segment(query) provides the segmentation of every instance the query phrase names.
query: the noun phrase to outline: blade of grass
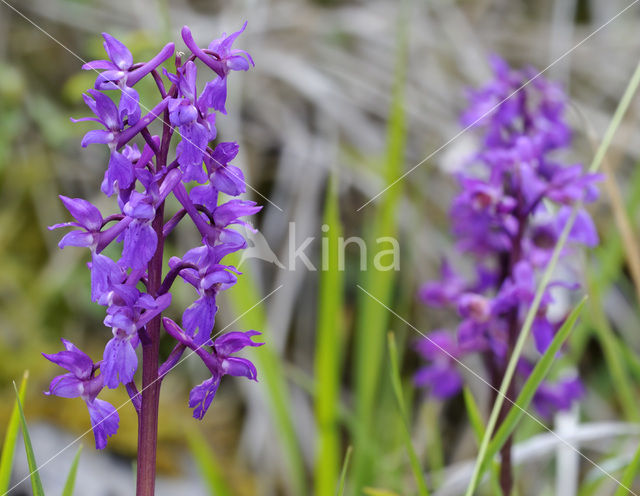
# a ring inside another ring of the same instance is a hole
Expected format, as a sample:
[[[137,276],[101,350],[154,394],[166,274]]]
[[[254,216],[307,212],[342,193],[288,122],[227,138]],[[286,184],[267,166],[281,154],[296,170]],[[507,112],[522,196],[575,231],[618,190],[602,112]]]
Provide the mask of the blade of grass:
[[[16,401],[12,410],[9,421],[6,428],[0,461],[0,494],[4,494],[8,491],[13,464],[18,432],[20,425],[18,402]],[[24,371],[19,390],[19,398],[24,401],[27,383],[29,375],[28,371]]]
[[[510,409],[507,415],[497,431],[487,450],[486,460],[491,460],[499,451],[502,446],[513,432],[529,406],[537,389],[548,373],[557,357],[559,351],[568,338],[573,328],[586,301],[586,297],[583,298],[570,314],[556,334],[549,346],[536,365],[525,383],[513,406]]]
[[[410,427],[403,395],[398,362],[398,355],[394,335],[391,331],[388,335],[388,342],[391,365],[390,369],[392,386],[395,394],[402,421],[404,427],[403,434],[403,438],[405,446],[418,489],[419,496],[428,496],[429,493],[424,473],[420,465],[419,460],[412,443]]]
[[[337,188],[335,177],[331,177],[328,184],[324,218],[324,225],[329,226],[325,236],[327,245],[326,263],[323,255],[323,269],[320,274],[315,361],[316,395],[315,407],[318,430],[316,453],[315,482],[315,494],[330,494],[338,477],[340,445],[338,417],[341,363],[343,287],[343,274],[339,266],[339,240],[342,235]]]
[[[70,468],[61,496],[73,496],[73,493],[75,485],[78,465],[83,446],[81,444],[78,449],[75,455]]]
[[[291,483],[294,494],[308,494],[304,460],[295,430],[292,415],[294,410],[291,406],[288,384],[285,377],[283,364],[276,351],[269,342],[268,322],[263,307],[257,306],[243,316],[236,324],[245,328],[264,331],[266,344],[251,356],[259,371],[260,380],[264,382],[267,390],[266,397],[278,434],[278,439],[281,445],[291,479]],[[244,272],[243,277],[239,278],[232,291],[226,292],[237,315],[241,315],[251,309],[260,298],[256,283],[248,266]]]
[[[227,483],[220,465],[217,458],[209,446],[200,432],[193,429],[187,431],[187,441],[191,452],[195,460],[200,472],[206,483],[212,496],[232,496],[233,493]]]
[[[632,460],[625,470],[621,482],[613,496],[626,496],[631,492],[627,489],[632,486],[635,479],[637,475],[640,470],[640,445],[639,445]]]
[[[338,486],[336,493],[336,496],[343,496],[348,468],[352,452],[352,446],[348,446],[346,452],[343,463]]]
[[[430,469],[432,487],[438,488],[443,481],[444,474],[442,470],[445,464],[444,448],[442,438],[442,433],[440,425],[440,407],[434,402],[427,401],[424,407],[425,414],[422,422],[429,426],[430,440],[429,438],[426,447],[427,453],[428,465]]]
[[[620,343],[609,323],[603,309],[599,286],[594,283],[590,270],[587,270],[587,281],[592,303],[590,307],[592,317],[591,321],[597,338],[600,343],[613,385],[626,419],[636,422],[640,421],[640,409],[637,402],[637,397],[630,377],[627,363],[624,359],[624,354],[620,348],[625,346]]]
[[[354,458],[354,493],[359,495],[364,484],[368,483],[375,470],[375,460],[379,459],[372,451],[368,441],[373,434],[376,393],[379,383],[384,357],[384,336],[388,328],[387,324],[389,316],[384,307],[364,295],[359,295],[357,303],[357,322],[354,348],[355,358],[355,414],[358,420],[358,429],[354,432],[356,447]],[[407,24],[405,17],[401,14],[398,28],[398,45],[395,72],[395,77],[387,133],[387,147],[385,163],[384,178],[386,184],[391,184],[401,176],[407,135],[404,102],[407,62]],[[397,233],[396,218],[398,203],[402,192],[400,183],[389,189],[383,197],[367,234],[368,246],[375,246],[375,241],[382,237],[395,237]],[[368,288],[376,287],[384,305],[391,306],[395,276],[395,270],[380,271],[370,267],[372,260],[367,260],[369,269],[362,274],[361,285]]]
[[[33,496],[44,496],[44,492],[39,474],[36,460],[28,430],[27,425],[22,406],[18,389],[14,381],[14,386],[19,413],[25,448],[29,469]]]
[[[496,426],[498,416],[515,371],[516,366],[530,332],[533,321],[538,311],[544,293],[554,271],[560,254],[566,242],[569,233],[575,221],[578,207],[574,207],[572,212],[557,242],[549,263],[544,273],[531,306],[528,312],[509,361],[494,405],[492,410],[475,465],[471,481],[466,492],[466,496],[472,496],[478,484],[482,469],[484,465],[490,439]],[[636,68],[612,118],[611,122],[595,155],[589,168],[590,173],[596,172],[600,166],[612,141],[613,137],[621,122],[633,98],[640,83],[640,62]]]
[[[625,260],[625,253],[621,236],[616,226],[611,224],[608,229],[601,238],[601,244],[593,250],[593,258],[598,262],[591,265],[595,286],[604,288],[610,287],[615,281],[625,277],[622,273]],[[633,217],[640,207],[640,163],[636,163],[628,183],[629,187],[628,197],[625,209],[627,216]],[[570,354],[574,362],[583,355],[588,341],[592,334],[592,327],[585,321],[578,324],[573,334],[572,343]],[[627,358],[633,354],[631,349],[627,347],[620,347],[624,352],[628,351]],[[631,369],[633,364],[628,362]]]
[[[475,435],[477,442],[480,443],[484,434],[484,424],[480,410],[469,388],[465,386],[463,390],[463,397],[470,423]]]

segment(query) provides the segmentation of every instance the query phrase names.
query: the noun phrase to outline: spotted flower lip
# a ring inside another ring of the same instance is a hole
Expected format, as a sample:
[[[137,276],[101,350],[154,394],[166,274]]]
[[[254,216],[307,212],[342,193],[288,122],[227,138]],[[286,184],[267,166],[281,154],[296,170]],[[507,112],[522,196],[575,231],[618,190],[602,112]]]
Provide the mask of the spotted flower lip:
[[[124,386],[139,417],[141,429],[149,429],[148,415],[157,413],[158,404],[139,392],[135,383],[141,375],[143,387],[156,372],[158,382],[176,365],[187,348],[194,350],[210,373],[210,378],[192,389],[188,402],[200,420],[211,404],[224,374],[257,380],[257,369],[250,360],[232,355],[244,348],[262,345],[251,340],[257,331],[228,333],[213,340],[212,335],[218,310],[217,295],[235,284],[241,273],[223,261],[224,257],[248,246],[245,238],[232,227],[238,225],[253,229],[246,219],[262,208],[249,200],[221,199],[221,193],[234,197],[246,191],[242,170],[230,163],[239,152],[237,142],[216,142],[216,115],[226,113],[227,78],[232,71],[247,70],[254,63],[249,53],[231,47],[246,27],[212,41],[207,50],[197,47],[187,26],[182,32],[193,52],[183,60],[182,54],[161,70],[157,69],[175,53],[174,43],[167,44],[147,62],[137,62],[127,46],[109,33],[102,33],[106,58],[86,63],[82,69],[98,71],[94,86],[82,95],[93,116],[74,120],[97,124],[82,139],[81,146],[106,145],[110,156],[99,190],[114,200],[116,211],[103,215],[98,207],[85,199],[59,196],[73,220],[53,225],[48,229],[71,228],[59,241],[59,247],[87,247],[90,251],[91,300],[105,308],[104,324],[111,332],[98,363],[65,339],[63,351],[43,356],[68,372],[54,378],[46,394],[70,398],[81,397],[87,406],[98,449],[105,448],[109,437],[117,432],[119,420],[115,407],[97,397],[103,389]],[[178,224],[187,219],[195,226],[203,244],[187,250],[181,258],[165,256],[166,239]],[[173,284],[182,279],[194,294],[192,302],[182,313],[181,327],[165,319],[166,336],[162,335],[162,316],[171,306]],[[141,112],[139,94],[133,86],[149,74],[160,95],[145,116]],[[160,339],[174,339],[174,348],[163,363],[149,353]],[[179,209],[167,219],[165,213],[176,205]],[[195,62],[198,58],[206,63],[200,72]],[[197,81],[209,75],[202,87]],[[150,449],[146,442],[139,449]]]
[[[569,218],[572,208],[577,207],[577,216],[568,238],[569,244],[562,254],[563,261],[580,245],[592,247],[598,244],[598,233],[589,214],[580,204],[597,200],[597,183],[603,177],[585,172],[580,164],[564,164],[556,159],[556,152],[571,145],[571,133],[564,117],[568,99],[559,86],[529,69],[515,70],[498,56],[490,58],[495,78],[480,89],[468,91],[469,105],[461,120],[464,126],[473,126],[479,134],[479,148],[468,161],[469,165],[456,174],[459,191],[453,200],[450,211],[451,227],[458,254],[469,258],[476,266],[470,277],[456,271],[447,259],[443,262],[440,279],[423,284],[418,296],[428,306],[453,309],[458,320],[455,333],[447,336],[444,331],[437,331],[429,336],[433,344],[423,343],[417,348],[427,363],[414,377],[416,384],[430,390],[435,397],[446,398],[460,392],[463,382],[455,363],[470,354],[482,354],[484,363],[495,372],[503,370],[516,341],[526,313],[535,297],[540,270],[550,261],[555,245]],[[553,301],[552,288],[576,289],[574,282],[550,281],[543,295],[532,329],[536,351],[544,353],[563,321],[551,319],[548,310]],[[573,382],[542,385],[534,403],[544,416],[557,409],[566,409],[582,394],[578,379]],[[518,373],[526,377],[528,368],[520,365]],[[536,75],[535,84],[525,84],[532,74]],[[434,343],[440,345],[440,356]]]

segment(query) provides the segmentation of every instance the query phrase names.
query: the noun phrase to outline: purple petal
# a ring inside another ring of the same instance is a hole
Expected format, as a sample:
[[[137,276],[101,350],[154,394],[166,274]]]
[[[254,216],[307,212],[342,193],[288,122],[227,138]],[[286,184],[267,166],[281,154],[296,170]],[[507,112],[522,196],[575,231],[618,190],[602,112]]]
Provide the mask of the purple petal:
[[[112,70],[117,68],[113,62],[106,60],[95,60],[84,64],[82,67],[83,70]]]
[[[181,29],[181,33],[183,40],[189,49],[202,61],[220,76],[224,76],[225,72],[224,63],[207,54],[195,43],[190,29],[186,26]]]
[[[237,142],[222,142],[217,145],[214,149],[212,154],[212,158],[215,163],[219,165],[225,165],[234,159],[237,155],[239,150],[239,146]]]
[[[127,47],[121,42],[107,33],[102,33],[104,40],[104,47],[109,57],[117,67],[123,70],[129,69],[133,64],[133,58],[131,53]]]
[[[252,201],[236,200],[231,200],[216,208],[213,212],[213,215],[216,226],[221,227],[225,227],[237,220],[240,217],[252,215],[260,211],[262,207],[256,205],[256,203]]]
[[[182,321],[182,325],[185,331],[192,337],[197,344],[201,344],[207,341],[210,337],[215,322],[215,318],[218,308],[215,301],[215,297],[208,296],[204,296],[199,298],[183,312]]]
[[[54,378],[50,384],[49,390],[44,394],[67,398],[73,398],[80,397],[84,391],[83,382],[72,373],[68,373]],[[45,357],[50,358],[46,354]]]
[[[92,257],[91,268],[91,277],[92,301],[97,302],[103,294],[111,291],[113,283],[120,283],[124,275],[119,266],[111,259],[104,255],[94,253]]]
[[[133,221],[124,234],[124,243],[122,255],[122,261],[129,267],[136,269],[144,269],[155,253],[157,245],[157,235],[151,225],[145,222]]]
[[[99,209],[86,200],[79,198],[72,199],[62,195],[58,196],[64,205],[72,216],[89,231],[98,231],[102,226],[103,219]]]
[[[201,186],[197,186],[191,189],[189,196],[194,204],[198,204],[204,206],[211,211],[212,211],[217,207],[218,191],[209,184],[206,184]]]
[[[122,120],[126,117],[129,125],[133,125],[137,123],[141,115],[141,109],[139,103],[139,96],[135,89],[125,86],[121,90],[121,96],[119,106],[120,119]]]
[[[94,98],[95,104],[95,112],[96,114],[104,124],[107,129],[111,131],[121,131],[123,126],[118,110],[114,102],[107,96],[99,91],[93,89],[89,89],[88,92]]]
[[[63,237],[57,245],[62,249],[67,246],[86,247],[91,247],[94,243],[95,239],[93,234],[88,232],[75,230],[77,231],[72,231],[63,236]]]
[[[230,332],[222,335],[214,341],[214,347],[218,355],[227,356],[240,350],[247,346],[258,347],[256,346],[261,346],[265,343],[256,343],[251,340],[252,336],[260,335],[261,333],[254,330],[244,332]]]
[[[183,68],[178,84],[181,95],[189,100],[193,103],[195,103],[197,99],[197,90],[196,86],[197,72],[197,67],[193,61],[188,61]]]
[[[84,380],[89,378],[93,370],[93,360],[86,354],[80,350],[74,347],[74,351],[67,350],[52,354],[47,354],[43,353],[43,356],[49,360],[72,373],[76,378]]]
[[[245,377],[251,380],[257,381],[257,371],[253,363],[247,359],[235,357],[230,357],[222,360],[221,367],[225,374],[238,377]]]
[[[222,167],[218,167],[210,176],[211,184],[219,191],[232,196],[237,196],[245,192],[246,188],[244,176],[240,169],[229,164]]]
[[[220,381],[220,377],[211,377],[192,389],[189,398],[189,407],[194,408],[193,417],[197,419],[202,419],[209,407],[217,391]]]
[[[149,195],[141,193],[137,191],[133,191],[128,202],[124,205],[123,212],[128,216],[140,220],[152,220],[155,215],[155,209],[152,203],[153,199]]]
[[[119,416],[116,409],[109,403],[102,400],[96,399],[91,402],[87,402],[87,405],[94,434],[96,449],[104,449],[107,444],[107,438],[113,435],[117,432],[119,424]]]
[[[127,79],[127,86],[134,86],[140,79],[161,65],[166,60],[173,55],[175,47],[174,43],[167,43],[159,53],[148,62],[136,69],[130,72]]]
[[[536,318],[533,323],[532,330],[537,350],[542,354],[546,351],[554,337],[554,326],[545,318]]]
[[[102,192],[109,196],[113,195],[114,187],[117,183],[119,189],[126,189],[134,182],[133,164],[121,153],[115,150],[111,153],[107,173],[101,187]]]
[[[121,383],[126,384],[132,381],[138,365],[137,355],[129,339],[121,339],[115,336],[107,344],[104,351],[103,361],[100,367],[104,382],[104,385],[112,389],[117,387]]]
[[[223,78],[219,77],[213,81],[209,81],[205,86],[204,90],[198,101],[202,111],[208,109],[212,109],[226,115],[226,110],[225,106],[227,95],[227,82],[226,77]]]
[[[429,387],[436,398],[445,399],[451,397],[459,392],[463,383],[461,376],[454,366],[446,364],[434,364],[418,370],[414,377],[414,383],[419,387]]]
[[[85,147],[91,144],[99,143],[100,144],[106,144],[114,142],[115,138],[115,134],[111,131],[99,130],[91,130],[85,134],[81,142],[81,146]]]

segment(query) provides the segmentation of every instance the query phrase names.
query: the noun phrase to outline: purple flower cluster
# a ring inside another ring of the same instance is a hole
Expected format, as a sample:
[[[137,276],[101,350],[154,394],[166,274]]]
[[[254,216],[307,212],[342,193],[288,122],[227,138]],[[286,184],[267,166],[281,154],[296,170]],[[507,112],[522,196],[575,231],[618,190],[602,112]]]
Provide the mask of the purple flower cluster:
[[[417,350],[428,363],[417,372],[415,379],[417,385],[429,388],[434,396],[445,399],[459,392],[464,380],[455,362],[474,352],[480,354],[489,370],[492,384],[498,386],[527,312],[536,294],[536,277],[549,261],[556,243],[574,206],[596,200],[598,175],[584,173],[580,164],[565,165],[556,158],[557,152],[571,145],[571,132],[564,119],[567,100],[561,88],[537,75],[534,69],[513,70],[500,58],[494,56],[491,60],[495,79],[481,89],[469,93],[470,106],[462,118],[462,125],[477,127],[483,135],[480,150],[457,176],[460,189],[452,204],[450,217],[457,250],[473,259],[475,266],[474,277],[464,277],[445,260],[442,266],[440,280],[423,285],[419,293],[420,300],[433,307],[448,307],[456,310],[460,321],[455,334],[447,330],[438,330],[417,344]],[[541,414],[548,416],[555,410],[568,408],[583,392],[578,378],[568,378],[554,384],[544,383],[533,400]],[[564,319],[551,320],[548,309],[554,301],[550,289],[559,286],[570,289],[576,286],[562,281],[553,281],[546,290],[532,329],[537,352],[544,353]],[[598,242],[597,232],[588,213],[579,206],[577,219],[569,235],[570,246],[561,256],[566,256],[576,244],[595,246]],[[533,362],[523,357],[518,365],[518,375],[525,379],[532,369]]]
[[[65,351],[43,355],[69,372],[54,378],[47,393],[63,397],[82,397],[88,408],[98,450],[104,448],[108,437],[117,432],[119,420],[116,408],[97,397],[103,388],[125,386],[137,411],[141,409],[141,395],[133,379],[139,367],[137,349],[158,344],[161,321],[176,345],[164,363],[157,365],[156,380],[161,380],[178,361],[187,347],[199,356],[212,376],[193,389],[188,400],[195,417],[202,420],[224,374],[257,380],[257,372],[251,361],[231,356],[247,346],[260,346],[250,339],[259,332],[231,332],[212,340],[218,293],[234,285],[239,273],[234,267],[222,264],[223,257],[248,246],[241,234],[231,228],[234,224],[245,224],[240,218],[254,214],[262,209],[253,202],[235,199],[220,203],[220,193],[236,197],[246,191],[242,170],[230,164],[239,151],[235,142],[223,142],[208,146],[216,137],[216,114],[226,114],[227,77],[231,71],[248,70],[253,61],[248,53],[231,47],[245,28],[213,41],[205,50],[197,46],[188,27],[182,29],[182,38],[192,54],[175,54],[173,73],[159,67],[174,56],[174,44],[170,43],[148,62],[135,63],[129,48],[104,32],[104,47],[109,59],[84,64],[83,69],[99,72],[93,88],[83,95],[86,104],[95,116],[78,120],[95,121],[105,129],[90,130],[82,139],[82,147],[96,143],[109,145],[110,157],[100,190],[109,197],[116,196],[119,211],[104,217],[96,206],[81,198],[59,197],[75,221],[54,225],[49,228],[72,227],[59,243],[60,248],[71,246],[88,247],[91,253],[91,299],[106,308],[105,326],[111,329],[112,337],[106,344],[102,359],[96,362],[70,342],[63,340]],[[164,274],[162,260],[165,240],[184,218],[190,218],[201,237],[202,244],[171,260]],[[171,304],[171,288],[178,276],[196,289],[196,299],[182,314],[182,327],[161,315]],[[143,115],[139,94],[133,87],[145,76],[153,77],[161,100]],[[199,94],[197,86],[198,60],[215,72]],[[171,194],[176,198],[181,208],[168,220],[164,214],[165,201]],[[107,246],[121,243],[121,257],[116,261],[102,253]],[[169,161],[172,139],[178,139],[175,160]],[[162,129],[158,135],[151,134],[152,123]],[[132,140],[139,135],[142,149]]]

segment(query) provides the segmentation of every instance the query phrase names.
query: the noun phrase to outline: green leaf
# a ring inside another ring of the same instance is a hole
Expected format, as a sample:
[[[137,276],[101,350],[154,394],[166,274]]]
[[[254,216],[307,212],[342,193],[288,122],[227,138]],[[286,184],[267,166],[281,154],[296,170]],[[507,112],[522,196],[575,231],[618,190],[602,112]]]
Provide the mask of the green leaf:
[[[70,468],[65,485],[63,489],[62,496],[72,496],[74,490],[76,479],[78,465],[83,446],[80,445],[75,455]]]
[[[217,458],[210,447],[206,442],[203,436],[197,430],[187,430],[187,439],[190,450],[207,485],[212,496],[232,496],[232,492],[225,479],[223,470],[220,465]]]
[[[338,488],[336,492],[336,496],[344,496],[344,491],[345,485],[347,472],[352,451],[352,447],[348,445],[342,467]]]
[[[429,493],[424,473],[417,455],[413,446],[407,412],[403,394],[399,370],[398,357],[397,349],[393,333],[388,333],[388,342],[391,365],[390,369],[392,386],[395,394],[402,421],[404,428],[402,432],[404,444],[410,461],[411,466],[418,489],[419,496],[428,496]]]
[[[20,418],[22,431],[30,474],[32,490],[33,496],[44,496],[44,492],[38,471],[37,463],[35,457],[30,437],[28,431],[27,425],[23,410],[19,392],[14,381],[14,386]]]
[[[394,270],[381,271],[372,267],[372,260],[368,260],[368,270],[362,273],[361,286],[367,290],[375,289],[382,305],[362,293],[358,295],[356,328],[354,341],[355,413],[358,420],[357,428],[354,433],[356,448],[354,455],[354,493],[358,495],[364,484],[369,483],[376,470],[376,461],[382,459],[372,448],[371,438],[373,434],[376,395],[378,391],[384,357],[385,334],[388,329],[389,314],[384,305],[392,307],[393,291],[396,275]],[[382,237],[397,237],[396,215],[402,192],[402,177],[407,134],[405,108],[405,92],[407,61],[407,23],[402,15],[398,27],[398,47],[396,61],[394,85],[387,131],[387,148],[383,175],[384,183],[391,186],[381,197],[380,205],[375,208],[373,218],[368,221],[371,227],[365,235],[369,249],[377,245],[376,240]],[[361,213],[369,214],[366,209]]]
[[[490,460],[496,455],[512,433],[529,406],[537,389],[548,373],[557,357],[558,353],[572,331],[586,300],[585,296],[574,309],[558,331],[549,346],[536,365],[525,383],[515,402],[511,407],[507,415],[497,431],[494,438],[490,443],[486,455],[485,460]]]
[[[317,438],[315,476],[315,494],[330,494],[338,478],[340,449],[339,414],[340,399],[339,394],[341,369],[343,334],[342,308],[343,304],[343,272],[340,266],[339,246],[342,230],[339,213],[339,206],[336,181],[333,176],[329,181],[324,216],[324,223],[328,228],[325,236],[327,248],[323,250],[322,270],[320,274],[315,356],[316,399],[315,408],[317,423]]]
[[[595,331],[595,335],[601,346],[612,383],[625,416],[629,420],[636,422],[640,421],[640,409],[637,402],[637,395],[630,376],[629,365],[622,350],[626,345],[619,342],[605,314],[599,287],[593,280],[592,273],[588,269],[587,274],[588,289],[591,296],[591,303],[590,307],[592,318],[591,323]]]
[[[270,336],[267,319],[261,299],[257,284],[249,267],[243,267],[243,276],[239,278],[233,289],[226,293],[234,310],[237,315],[242,315],[234,325],[248,329],[254,329],[263,332],[263,339],[266,344],[257,349],[251,351],[251,358],[257,366],[260,381],[264,383],[267,390],[265,395],[275,426],[278,431],[278,438],[282,448],[286,465],[291,476],[292,489],[294,494],[308,494],[304,460],[295,430],[292,416],[294,411],[291,405],[289,393],[289,386],[285,377],[282,361],[270,341]],[[235,259],[237,263],[229,262],[237,267],[238,253],[228,259]],[[264,302],[268,304],[268,294]]]
[[[480,443],[484,434],[484,423],[478,406],[469,388],[465,386],[463,390],[463,397],[468,417],[478,443]]]
[[[4,441],[0,458],[0,494],[5,494],[9,489],[10,480],[13,464],[15,450],[20,422],[18,401],[16,400],[5,432]],[[24,401],[27,383],[29,375],[28,371],[24,371],[19,390],[19,397],[21,401]]]
[[[621,481],[619,482],[618,487],[613,496],[626,496],[631,493],[632,493],[631,488],[635,479],[637,475],[640,470],[640,444],[633,458],[624,473]]]

